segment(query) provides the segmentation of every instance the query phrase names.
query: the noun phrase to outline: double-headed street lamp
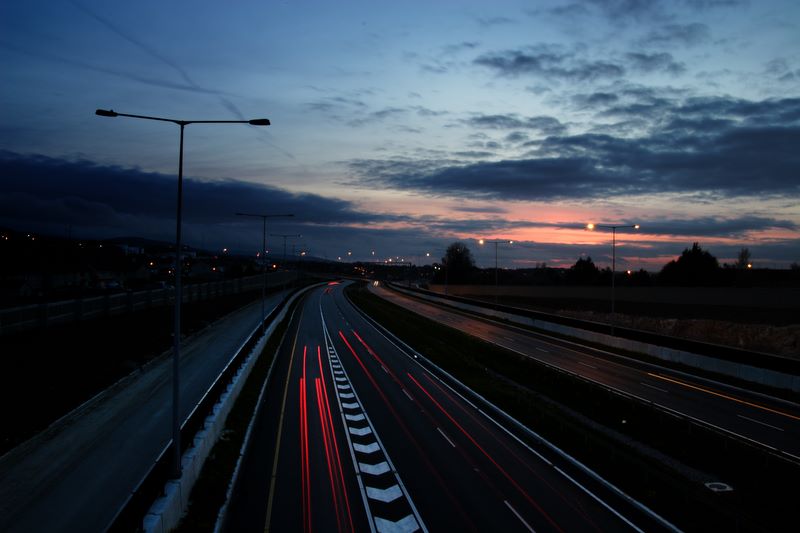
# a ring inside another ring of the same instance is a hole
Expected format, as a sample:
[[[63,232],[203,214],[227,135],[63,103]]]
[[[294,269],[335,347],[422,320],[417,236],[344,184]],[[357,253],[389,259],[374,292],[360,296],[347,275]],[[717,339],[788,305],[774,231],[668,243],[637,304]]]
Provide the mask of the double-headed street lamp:
[[[514,240],[501,240],[487,241],[483,239],[479,239],[479,245],[490,244],[495,244],[495,304],[496,306],[498,302],[498,290],[499,292],[498,283],[498,244],[513,244]]]
[[[279,237],[283,237],[283,258],[284,264],[286,261],[286,248],[287,238],[291,237],[295,238],[299,238],[303,236],[300,234],[269,234],[272,236]]]
[[[175,271],[175,300],[173,346],[172,429],[172,437],[174,452],[173,477],[178,478],[181,474],[181,457],[179,403],[179,373],[180,351],[181,312],[182,293],[181,288],[181,277],[182,271],[181,248],[182,196],[183,161],[184,127],[190,124],[247,124],[255,126],[269,126],[271,122],[267,119],[239,120],[182,120],[167,118],[121,113],[112,110],[96,109],[96,115],[106,117],[125,117],[174,123],[180,126],[180,140],[176,218],[176,248]]]
[[[615,237],[617,229],[622,228],[640,229],[640,224],[626,225],[609,225],[588,223],[585,229],[592,230],[600,228],[612,229],[612,258],[611,281],[611,302],[612,334],[613,332],[613,323],[615,311],[615,247],[616,239]]]
[[[252,217],[256,217],[261,218],[263,223],[262,240],[262,247],[260,253],[262,261],[262,273],[263,277],[262,284],[261,311],[261,322],[262,336],[265,331],[265,304],[266,282],[267,277],[266,272],[266,265],[267,261],[266,252],[266,222],[267,218],[289,217],[293,217],[293,214],[263,214],[241,213],[236,213],[237,216]]]

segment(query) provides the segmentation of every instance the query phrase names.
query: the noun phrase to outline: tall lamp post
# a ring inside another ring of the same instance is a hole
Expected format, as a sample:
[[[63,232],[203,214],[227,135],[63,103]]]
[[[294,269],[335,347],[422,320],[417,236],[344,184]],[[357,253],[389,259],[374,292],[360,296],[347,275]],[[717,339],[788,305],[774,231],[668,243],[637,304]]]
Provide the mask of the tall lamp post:
[[[266,252],[266,222],[267,218],[289,217],[293,217],[293,214],[262,214],[242,213],[236,212],[237,216],[261,218],[263,223],[262,240],[262,247],[260,253],[262,260],[262,274],[263,278],[262,283],[261,310],[261,322],[262,336],[265,330],[265,304],[266,282],[267,277],[266,272],[266,265],[267,261]]]
[[[269,234],[272,236],[279,237],[283,237],[283,257],[282,255],[283,262],[283,266],[285,269],[286,257],[286,252],[287,238],[292,237],[299,238],[303,236],[300,234]]]
[[[489,244],[495,244],[495,296],[494,294],[495,305],[499,304],[498,303],[498,290],[499,292],[498,283],[498,244],[513,244],[514,240],[501,240],[485,241],[484,239],[480,239],[479,242],[480,245]]]
[[[181,474],[181,456],[179,402],[179,372],[180,350],[181,312],[182,295],[181,288],[182,262],[181,257],[182,190],[184,130],[185,126],[191,124],[247,124],[255,126],[267,126],[271,124],[268,119],[236,120],[182,120],[167,118],[121,113],[111,110],[97,109],[95,114],[104,117],[124,117],[173,123],[180,127],[179,163],[178,176],[176,218],[176,247],[175,270],[175,295],[173,349],[172,421],[173,463],[173,477],[178,478]]]
[[[615,312],[615,264],[616,260],[615,257],[616,229],[623,228],[640,229],[640,224],[626,225],[606,225],[589,223],[585,228],[591,231],[597,228],[601,228],[612,229],[612,258],[611,281],[611,307],[612,329],[612,335],[613,333],[613,324]]]

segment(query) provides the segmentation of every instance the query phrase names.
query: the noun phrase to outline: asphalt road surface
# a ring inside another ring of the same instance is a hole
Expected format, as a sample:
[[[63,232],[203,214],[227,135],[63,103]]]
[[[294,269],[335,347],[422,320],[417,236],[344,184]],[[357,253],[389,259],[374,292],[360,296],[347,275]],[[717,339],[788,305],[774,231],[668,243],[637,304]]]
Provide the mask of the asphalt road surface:
[[[0,532],[85,532],[104,531],[133,488],[142,478],[171,437],[171,357],[167,357],[99,395],[37,436],[0,458]],[[231,314],[183,343],[181,355],[181,412],[185,418],[241,344],[257,325],[261,314],[260,301]],[[266,307],[268,313],[284,295],[280,294],[267,298]]]
[[[564,475],[558,467],[512,436],[445,385],[374,328],[345,299],[341,285],[332,285],[309,292],[295,313],[275,363],[273,377],[262,404],[229,506],[226,531],[623,531],[637,528],[626,513]]]
[[[374,293],[394,303],[426,317],[528,357],[538,360],[708,424],[778,451],[800,461],[800,406],[791,402],[679,372],[613,355],[611,347],[603,352],[501,323],[483,319],[448,308],[436,305],[378,286],[370,286]]]

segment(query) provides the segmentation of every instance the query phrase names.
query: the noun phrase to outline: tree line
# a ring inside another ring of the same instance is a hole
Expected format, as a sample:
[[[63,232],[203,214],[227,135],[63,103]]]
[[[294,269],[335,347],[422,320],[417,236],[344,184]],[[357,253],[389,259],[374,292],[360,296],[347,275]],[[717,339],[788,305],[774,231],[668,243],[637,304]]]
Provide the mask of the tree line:
[[[794,263],[789,270],[753,269],[752,254],[748,248],[742,248],[735,263],[721,265],[716,257],[695,242],[691,248],[684,249],[680,256],[664,265],[659,271],[654,273],[645,270],[617,272],[615,282],[620,285],[643,286],[655,285],[666,286],[724,286],[747,285],[800,285],[800,265]],[[588,257],[581,257],[569,268],[549,268],[542,262],[534,268],[501,270],[498,274],[503,284],[580,285],[610,285],[612,273],[609,267],[601,269]],[[465,243],[458,241],[448,246],[439,266],[434,272],[434,283],[471,284],[494,283],[494,268],[479,269],[469,248]]]

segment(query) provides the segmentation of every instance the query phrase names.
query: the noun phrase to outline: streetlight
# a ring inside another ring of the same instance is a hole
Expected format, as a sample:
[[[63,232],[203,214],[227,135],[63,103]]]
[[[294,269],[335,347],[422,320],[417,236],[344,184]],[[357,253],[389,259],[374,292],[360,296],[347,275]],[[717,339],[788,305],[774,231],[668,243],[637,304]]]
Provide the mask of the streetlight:
[[[615,307],[615,245],[616,241],[615,237],[617,228],[623,228],[640,229],[640,224],[626,225],[608,225],[588,223],[585,228],[591,231],[597,228],[603,228],[612,229],[612,258],[611,281],[611,304],[612,334],[613,334]]]
[[[259,214],[243,213],[237,212],[235,216],[254,217],[261,218],[263,223],[262,240],[262,247],[261,251],[262,257],[262,273],[263,277],[262,284],[261,309],[261,323],[262,335],[265,333],[265,297],[267,280],[266,269],[267,260],[266,253],[266,222],[267,218],[288,217],[293,217],[293,214]]]
[[[498,290],[499,292],[498,283],[498,244],[513,244],[514,240],[503,240],[485,241],[484,239],[480,239],[478,244],[483,245],[487,243],[493,243],[495,246],[495,284],[496,288],[495,293],[495,306],[498,302]]]
[[[269,234],[272,236],[283,237],[283,257],[282,255],[284,269],[286,262],[286,249],[287,237],[292,237],[299,238],[303,236],[300,234]],[[284,286],[285,288],[285,281]]]
[[[111,110],[97,109],[95,113],[99,116],[112,118],[119,117],[125,117],[173,123],[180,126],[179,160],[176,217],[176,248],[175,271],[175,298],[173,348],[172,435],[174,454],[173,477],[178,478],[181,474],[180,422],[179,413],[179,372],[180,350],[181,311],[182,296],[181,285],[182,262],[181,257],[181,234],[183,159],[184,129],[186,125],[199,123],[210,124],[247,124],[255,126],[269,126],[271,122],[267,119],[237,120],[181,120],[166,118],[120,113]]]

